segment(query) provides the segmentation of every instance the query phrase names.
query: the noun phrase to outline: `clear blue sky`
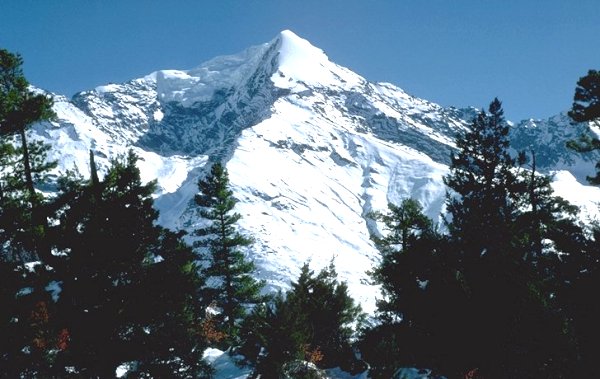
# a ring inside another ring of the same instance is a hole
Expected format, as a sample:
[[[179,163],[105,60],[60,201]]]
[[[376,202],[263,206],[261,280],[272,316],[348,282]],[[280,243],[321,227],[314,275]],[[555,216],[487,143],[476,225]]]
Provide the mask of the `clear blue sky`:
[[[351,69],[372,81],[386,81],[396,84],[411,94],[445,105],[483,107],[496,95],[502,100],[509,120],[548,117],[570,107],[576,81],[591,68],[600,69],[600,0],[495,0],[388,0],[295,0],[134,1],[120,0],[0,0],[0,48],[21,53],[25,60],[25,73],[31,83],[48,90],[70,96],[76,92],[111,82],[121,82],[142,76],[159,69],[190,69],[215,56],[235,53],[249,46],[271,41],[281,30],[289,29],[324,50],[332,61]]]

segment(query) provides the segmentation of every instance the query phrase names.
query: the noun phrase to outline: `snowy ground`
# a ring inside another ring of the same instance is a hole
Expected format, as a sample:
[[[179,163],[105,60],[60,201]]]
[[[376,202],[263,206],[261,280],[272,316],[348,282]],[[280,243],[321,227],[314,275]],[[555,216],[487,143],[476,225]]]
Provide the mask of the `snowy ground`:
[[[204,351],[204,360],[210,364],[215,369],[215,379],[245,379],[252,373],[252,369],[247,367],[239,366],[234,361],[228,354],[220,350],[214,348],[210,348]]]
[[[206,362],[210,363],[215,370],[215,379],[246,379],[252,372],[251,368],[239,365],[235,363],[235,359],[231,357],[226,353],[220,350],[212,348],[208,348],[204,353],[204,358]],[[343,371],[336,367],[335,369],[327,370],[327,376],[331,379],[367,379],[368,377],[367,372],[356,375],[352,375]],[[408,375],[410,376],[402,377],[405,379],[425,379],[425,377]],[[412,372],[411,370],[407,370],[407,372]]]

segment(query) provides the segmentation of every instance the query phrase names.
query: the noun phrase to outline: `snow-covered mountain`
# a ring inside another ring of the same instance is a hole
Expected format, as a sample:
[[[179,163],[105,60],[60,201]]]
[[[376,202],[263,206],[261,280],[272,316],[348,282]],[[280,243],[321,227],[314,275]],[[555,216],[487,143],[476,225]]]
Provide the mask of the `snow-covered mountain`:
[[[290,31],[284,31],[270,42],[250,48],[236,55],[217,57],[191,70],[162,70],[122,84],[110,84],[77,94],[71,100],[55,95],[56,122],[35,125],[33,134],[54,146],[51,157],[59,161],[58,171],[77,168],[85,175],[88,171],[88,150],[93,149],[100,168],[106,168],[110,158],[133,148],[142,159],[140,166],[144,180],[158,179],[156,202],[162,224],[172,228],[194,229],[199,220],[192,199],[197,190],[196,183],[214,160],[226,162],[242,219],[239,225],[257,240],[249,252],[271,288],[286,288],[306,260],[317,270],[334,259],[338,272],[367,311],[372,311],[378,291],[368,283],[367,271],[378,261],[378,254],[369,238],[369,232],[377,228],[366,215],[372,210],[385,210],[388,204],[410,196],[420,201],[429,216],[437,220],[443,208],[445,190],[442,178],[447,172],[455,135],[468,126],[476,110],[448,108],[411,96],[392,84],[370,82],[349,70],[330,61],[322,51]],[[570,126],[564,114],[548,120],[524,121],[513,128],[514,146],[519,149],[535,149],[540,167],[546,170],[560,170],[556,187],[560,194],[583,204],[590,204],[590,199],[600,199],[600,189],[583,186],[585,175],[591,173],[599,156],[575,154],[564,147],[565,141],[578,135],[585,125]]]

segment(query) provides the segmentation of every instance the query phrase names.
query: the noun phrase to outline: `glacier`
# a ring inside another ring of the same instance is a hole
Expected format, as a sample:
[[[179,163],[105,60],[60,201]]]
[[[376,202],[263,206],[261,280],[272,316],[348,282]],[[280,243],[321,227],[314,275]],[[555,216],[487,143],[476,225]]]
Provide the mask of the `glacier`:
[[[90,148],[102,173],[113,158],[133,149],[138,156],[143,181],[158,179],[155,205],[160,212],[159,222],[166,227],[191,231],[201,222],[193,201],[198,181],[215,160],[226,163],[237,204],[236,209],[243,217],[238,225],[256,241],[246,252],[257,265],[259,277],[267,281],[267,291],[286,290],[306,261],[317,271],[334,260],[338,274],[367,313],[374,313],[378,289],[370,283],[368,272],[380,258],[369,236],[380,229],[368,216],[372,210],[387,210],[387,204],[411,197],[421,202],[427,215],[440,224],[446,190],[442,179],[447,170],[456,135],[467,129],[477,109],[445,107],[410,95],[391,83],[374,83],[329,60],[325,52],[286,29],[271,41],[236,54],[218,57],[189,70],[160,70],[122,84],[109,84],[76,94],[72,99],[53,94],[57,119],[35,125],[31,131],[32,137],[53,145],[49,158],[59,161],[54,176],[75,168],[87,176]],[[566,149],[565,142],[590,128],[585,124],[571,125],[565,113],[546,120],[526,120],[513,125],[511,136],[515,150],[535,150],[540,170],[554,174],[554,186],[558,194],[585,208],[581,218],[597,218],[600,189],[585,185],[585,175],[592,173],[599,154],[580,154]]]

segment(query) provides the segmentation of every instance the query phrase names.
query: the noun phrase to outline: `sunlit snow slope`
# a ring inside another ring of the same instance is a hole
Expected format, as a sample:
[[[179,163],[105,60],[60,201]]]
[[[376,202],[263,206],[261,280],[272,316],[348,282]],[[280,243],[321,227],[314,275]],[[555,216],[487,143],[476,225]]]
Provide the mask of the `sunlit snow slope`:
[[[367,311],[372,311],[378,291],[368,284],[367,272],[377,261],[379,256],[368,236],[378,228],[366,217],[371,210],[385,210],[388,204],[410,196],[420,201],[429,216],[437,220],[443,207],[445,190],[442,179],[447,169],[455,135],[467,127],[476,109],[447,108],[413,97],[391,84],[370,82],[347,69],[330,62],[324,52],[289,31],[283,31],[272,41],[235,55],[218,57],[191,70],[163,70],[123,84],[111,84],[78,94],[70,101],[60,96],[54,97],[58,122],[36,125],[34,134],[54,145],[53,157],[59,161],[59,171],[76,167],[84,174],[88,173],[88,150],[93,149],[101,168],[106,168],[109,159],[132,148],[142,159],[140,166],[144,180],[159,179],[156,200],[162,225],[191,230],[200,221],[192,201],[197,181],[214,160],[226,162],[242,219],[240,226],[257,240],[248,253],[257,263],[260,277],[265,278],[271,288],[286,288],[306,261],[317,270],[334,259],[338,272]],[[600,198],[599,189],[583,186],[585,173],[591,173],[595,157],[580,156],[563,148],[564,142],[586,126],[571,127],[563,115],[550,120],[523,122],[514,128],[515,147],[539,151],[542,168],[569,170],[556,176],[561,195],[569,197],[571,189],[586,189],[586,202]]]

